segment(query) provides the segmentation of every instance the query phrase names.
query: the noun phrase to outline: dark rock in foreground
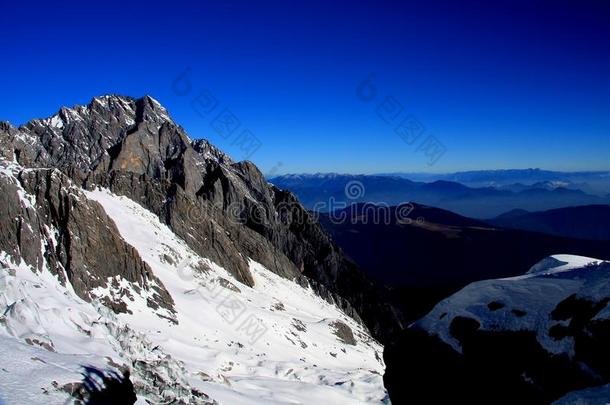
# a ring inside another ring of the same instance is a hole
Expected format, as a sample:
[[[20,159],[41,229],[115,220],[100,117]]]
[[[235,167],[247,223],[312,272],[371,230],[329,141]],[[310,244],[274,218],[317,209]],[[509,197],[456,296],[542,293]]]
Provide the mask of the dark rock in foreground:
[[[384,381],[393,403],[398,404],[418,402],[425,398],[427,403],[455,402],[460,403],[517,403],[540,404],[551,403],[569,392],[610,383],[610,315],[610,264],[606,262],[593,262],[585,266],[582,258],[575,258],[575,265],[569,257],[561,256],[561,260],[547,266],[536,266],[534,273],[510,279],[485,281],[472,284],[439,304],[425,317],[406,330],[398,343],[386,346],[384,357],[387,367]]]

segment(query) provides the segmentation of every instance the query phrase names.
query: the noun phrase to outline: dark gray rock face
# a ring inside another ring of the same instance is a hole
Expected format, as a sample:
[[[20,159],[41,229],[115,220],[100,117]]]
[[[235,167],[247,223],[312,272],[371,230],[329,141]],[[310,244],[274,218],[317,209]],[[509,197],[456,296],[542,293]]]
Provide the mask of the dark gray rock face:
[[[98,287],[104,288],[117,276],[130,282],[137,287],[153,292],[154,299],[148,304],[154,308],[161,307],[173,313],[173,299],[133,247],[124,242],[115,225],[99,204],[86,198],[80,188],[74,186],[70,179],[56,169],[24,169],[2,162],[0,177],[0,250],[8,253],[13,261],[18,263],[22,259],[27,264],[41,271],[44,265],[64,283],[69,282],[80,297],[86,300],[93,299],[92,290]],[[123,301],[104,298],[105,303],[117,312],[125,311],[125,305]],[[116,296],[120,296],[122,291],[116,291]]]
[[[352,331],[350,327],[344,323],[340,321],[336,321],[330,325],[334,330],[334,334],[337,336],[338,340],[345,344],[353,345],[357,344]]]
[[[117,194],[127,196],[153,212],[195,251],[227,269],[235,278],[247,285],[253,284],[247,260],[251,258],[283,277],[295,280],[304,286],[311,285],[323,298],[335,303],[355,319],[362,319],[378,338],[386,337],[400,326],[399,316],[385,301],[383,296],[331,241],[329,237],[292,194],[269,185],[257,167],[250,162],[235,162],[205,140],[192,141],[158,102],[147,96],[140,99],[118,96],[106,96],[93,99],[89,105],[62,109],[53,117],[41,120],[34,120],[19,128],[0,122],[0,155],[27,168],[57,168],[78,186],[90,189],[99,186],[106,187]],[[15,246],[14,240],[6,246]]]

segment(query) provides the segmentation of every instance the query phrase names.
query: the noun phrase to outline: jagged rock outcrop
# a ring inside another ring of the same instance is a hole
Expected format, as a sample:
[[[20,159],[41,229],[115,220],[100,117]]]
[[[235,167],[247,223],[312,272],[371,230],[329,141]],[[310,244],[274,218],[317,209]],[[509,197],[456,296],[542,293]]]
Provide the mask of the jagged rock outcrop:
[[[85,188],[106,187],[117,194],[127,196],[153,212],[197,253],[224,267],[238,280],[248,285],[254,284],[247,261],[250,257],[276,273],[305,285],[310,285],[322,296],[338,305],[355,319],[362,318],[377,337],[382,339],[400,327],[400,317],[385,300],[382,292],[378,291],[359,270],[333,243],[328,236],[292,194],[269,185],[260,171],[250,162],[235,162],[204,140],[191,141],[182,128],[172,121],[167,111],[155,100],[147,96],[140,99],[118,96],[106,96],[93,99],[89,105],[63,108],[51,118],[34,120],[18,129],[7,123],[0,123],[0,154],[7,160],[29,168],[57,168],[77,185]]]
[[[79,296],[87,301],[94,298],[93,289],[106,287],[117,277],[151,293],[150,306],[155,308],[162,307],[171,315],[173,311],[173,302],[171,297],[135,249],[121,238],[115,225],[100,205],[87,199],[80,188],[74,186],[71,180],[57,169],[25,169],[5,161],[0,163],[0,251],[6,252],[15,263],[23,262],[41,271],[44,265],[64,283],[69,282]],[[117,312],[125,311],[125,304],[121,300],[111,301],[106,298],[106,304]],[[129,292],[118,290],[115,295],[120,296]]]

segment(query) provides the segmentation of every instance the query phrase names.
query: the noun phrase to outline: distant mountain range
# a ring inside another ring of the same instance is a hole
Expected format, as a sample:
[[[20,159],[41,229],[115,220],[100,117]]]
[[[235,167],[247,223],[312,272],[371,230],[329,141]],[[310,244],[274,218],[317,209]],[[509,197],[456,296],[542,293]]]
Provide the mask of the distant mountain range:
[[[610,191],[610,171],[561,172],[538,169],[509,169],[507,170],[484,170],[437,174],[438,173],[384,173],[379,175],[405,178],[414,181],[431,182],[441,180],[457,182],[472,187],[489,187],[500,188],[518,186],[534,186],[541,185],[555,187],[575,188],[591,194],[606,196]]]
[[[370,202],[392,206],[407,202],[411,202],[443,208],[473,218],[491,218],[515,209],[524,209],[528,211],[539,211],[572,206],[610,204],[610,197],[589,194],[581,190],[564,187],[564,183],[548,180],[527,185],[523,183],[511,183],[496,187],[472,187],[453,181],[436,179],[431,182],[414,181],[400,176],[378,175],[345,175],[332,173],[325,174],[286,175],[270,178],[270,182],[278,187],[294,192],[307,208],[322,212],[326,212],[339,208],[344,208],[351,203]],[[510,179],[519,179],[516,174]],[[353,187],[347,193],[346,187]],[[480,173],[479,179],[486,178]]]
[[[488,221],[489,223],[502,227],[532,231],[567,237],[596,240],[610,240],[610,205],[594,205],[590,206],[571,207],[538,212],[529,212],[522,210],[513,210]]]

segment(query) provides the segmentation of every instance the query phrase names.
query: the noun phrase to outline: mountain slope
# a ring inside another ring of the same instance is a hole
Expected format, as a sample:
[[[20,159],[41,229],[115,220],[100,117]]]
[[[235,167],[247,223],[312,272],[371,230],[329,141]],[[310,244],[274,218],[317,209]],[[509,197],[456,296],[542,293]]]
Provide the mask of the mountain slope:
[[[610,240],[610,205],[593,205],[591,206],[570,207],[540,212],[531,212],[512,213],[510,216],[505,214],[487,221],[495,225],[508,228],[532,231],[567,237],[594,240]]]
[[[523,274],[530,266],[545,257],[559,252],[610,259],[610,241],[588,241],[558,237],[531,232],[499,228],[437,208],[411,204],[398,207],[377,207],[370,204],[355,204],[332,214],[320,214],[320,221],[340,247],[373,278],[390,287],[393,296],[411,320],[415,320],[426,312],[441,299],[474,281],[491,278],[508,277]]]
[[[61,386],[79,381],[78,364],[94,363],[108,367],[117,364],[129,365],[140,396],[156,401],[174,395],[186,403],[197,403],[197,398],[189,392],[194,388],[223,403],[234,403],[234,397],[243,403],[284,403],[292,401],[306,403],[309,398],[332,398],[353,403],[379,402],[384,396],[380,374],[384,367],[379,359],[381,348],[360,325],[314,293],[276,275],[253,261],[248,265],[256,284],[253,288],[234,280],[230,274],[207,259],[199,257],[152,214],[127,198],[115,196],[104,189],[86,193],[88,200],[99,202],[117,225],[124,240],[136,249],[174,299],[175,319],[168,318],[148,306],[145,292],[130,285],[121,277],[112,277],[124,290],[109,287],[93,289],[92,293],[96,298],[90,303],[83,301],[46,269],[34,272],[28,265],[14,265],[6,255],[2,257],[3,283],[2,307],[7,309],[2,318],[0,333],[48,350],[33,350],[21,343],[26,356],[41,358],[39,366],[48,370],[46,383],[39,387],[31,385],[30,391],[36,392],[43,387],[59,399],[62,393],[53,387],[53,379]],[[117,315],[102,304],[107,296],[122,302],[126,310]],[[7,384],[2,391],[9,403],[20,403],[12,395],[17,393]],[[12,363],[2,363],[10,374],[19,373]],[[350,337],[350,341],[343,341],[337,332],[339,326]],[[352,381],[350,385],[336,389],[336,383]],[[53,369],[58,361],[64,364],[59,372]],[[272,391],[273,386],[285,387],[281,393]],[[155,386],[150,386],[150,375],[155,375]],[[237,316],[232,305],[238,306]]]
[[[192,141],[171,119],[168,112],[155,100],[148,96],[138,99],[120,96],[95,97],[89,105],[64,108],[50,118],[32,121],[18,129],[5,122],[0,125],[0,153],[7,161],[14,161],[27,168],[57,168],[79,187],[90,188],[100,185],[140,203],[154,213],[196,252],[228,270],[238,281],[253,285],[246,257],[250,257],[276,273],[303,284],[310,284],[322,296],[335,303],[357,320],[362,317],[377,338],[384,339],[399,328],[400,319],[384,301],[384,293],[376,289],[330,240],[323,230],[292,194],[269,185],[256,167],[250,162],[235,162],[205,141]]]
[[[15,342],[20,357],[8,367],[18,376],[18,364],[39,349],[58,354],[41,357],[39,367],[63,380],[40,387],[57,398],[67,395],[60,387],[78,380],[77,363],[131,367],[138,394],[155,402],[174,399],[179,403],[206,403],[215,400],[224,403],[307,403],[309,398],[327,398],[354,403],[382,401],[380,346],[371,336],[388,339],[400,326],[400,314],[385,301],[383,289],[375,287],[343,253],[293,195],[269,185],[252,162],[235,162],[205,141],[191,141],[157,101],[149,97],[134,99],[115,95],[94,98],[89,105],[61,109],[56,115],[16,128],[7,123],[0,124],[1,267],[6,285],[1,296],[4,310],[0,335]],[[2,394],[17,399],[20,388],[3,379]],[[259,319],[269,332],[255,341],[247,341],[254,331],[260,331]],[[246,321],[230,321],[236,310]]]
[[[319,214],[320,222],[332,236],[334,241],[368,273],[386,284],[394,286],[422,286],[436,284],[440,282],[465,284],[484,278],[506,277],[521,274],[542,258],[557,252],[610,259],[610,241],[587,241],[558,237],[532,232],[499,228],[481,221],[461,216],[438,208],[412,204],[396,207],[375,206],[368,204],[356,204],[332,214]],[[408,206],[408,217],[401,219],[401,211]],[[434,251],[443,252],[443,255],[433,255]]]

